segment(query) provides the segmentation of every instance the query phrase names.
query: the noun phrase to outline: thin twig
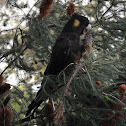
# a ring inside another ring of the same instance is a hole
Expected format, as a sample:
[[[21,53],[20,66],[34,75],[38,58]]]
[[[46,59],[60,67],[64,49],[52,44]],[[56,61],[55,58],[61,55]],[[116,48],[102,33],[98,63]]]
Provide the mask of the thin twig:
[[[85,64],[81,64],[74,72],[68,82],[66,87],[64,91],[64,96],[67,96],[68,94],[68,88],[69,88],[72,81],[76,75],[77,73]]]
[[[113,0],[110,7],[104,12],[100,18],[100,21],[104,16],[113,6],[113,4],[114,0]],[[95,23],[97,23],[99,21],[98,16],[98,5],[96,9],[97,9],[96,15],[96,19]]]
[[[110,7],[103,13],[100,19],[102,19],[107,12],[112,8],[114,0],[113,0]]]
[[[15,58],[15,59],[11,61],[5,69],[1,72],[0,76],[12,65],[14,61],[16,61],[19,56],[28,48],[26,46]]]

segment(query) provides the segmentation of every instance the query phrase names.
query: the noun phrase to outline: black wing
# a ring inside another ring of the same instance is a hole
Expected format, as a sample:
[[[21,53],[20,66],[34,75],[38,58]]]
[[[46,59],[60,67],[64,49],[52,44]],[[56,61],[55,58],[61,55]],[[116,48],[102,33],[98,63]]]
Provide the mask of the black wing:
[[[46,69],[44,74],[47,75],[56,75],[60,72],[70,63],[69,58],[71,51],[71,40],[68,39],[70,38],[59,38],[56,43],[54,47],[53,48],[53,49],[50,61],[47,67],[47,69]]]

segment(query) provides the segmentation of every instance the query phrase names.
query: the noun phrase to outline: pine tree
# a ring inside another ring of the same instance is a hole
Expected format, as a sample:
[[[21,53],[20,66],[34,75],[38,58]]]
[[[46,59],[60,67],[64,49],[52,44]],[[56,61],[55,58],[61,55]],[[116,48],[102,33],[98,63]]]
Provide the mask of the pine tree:
[[[126,59],[126,20],[125,13],[126,9],[125,4],[125,0],[103,0],[90,0],[87,5],[83,6],[84,0],[74,0],[62,2],[61,0],[55,0],[50,4],[49,8],[44,8],[41,3],[46,0],[38,0],[34,6],[36,9],[31,8],[29,12],[19,19],[21,23],[15,28],[0,31],[0,53],[0,62],[5,62],[9,65],[0,73],[6,77],[12,72],[16,72],[19,79],[19,84],[10,90],[13,97],[10,101],[9,107],[12,107],[14,112],[13,125],[40,125],[81,126],[125,126],[126,120],[125,112],[126,106],[125,94],[126,92],[126,67],[125,63]],[[47,93],[51,97],[53,97],[56,110],[55,112],[47,100],[42,104],[32,117],[26,117],[24,116],[27,110],[27,107],[36,94],[31,86],[35,85],[39,86],[45,76],[43,74],[49,61],[52,48],[56,39],[62,30],[63,27],[70,17],[66,12],[66,8],[68,8],[70,2],[75,3],[75,13],[82,14],[88,17],[92,26],[91,32],[93,39],[93,46],[91,50],[84,53],[82,59],[73,72],[70,77],[66,76],[64,71],[60,73],[56,79],[50,78],[44,78],[46,88],[47,82],[51,82],[52,86],[56,87],[56,83],[63,85],[62,89],[57,89],[56,93],[50,93],[44,87],[42,92]],[[28,3],[21,5],[17,1],[9,0],[7,4],[8,8],[15,8],[22,10],[28,7]],[[10,19],[8,16],[3,22],[3,26],[6,27]],[[31,85],[29,80],[31,76],[35,76],[35,80]],[[20,73],[23,69],[25,76],[21,78]],[[22,22],[27,22],[26,27],[21,26]],[[49,11],[45,11],[45,15],[41,12],[44,9]],[[40,8],[37,8],[39,4]]]

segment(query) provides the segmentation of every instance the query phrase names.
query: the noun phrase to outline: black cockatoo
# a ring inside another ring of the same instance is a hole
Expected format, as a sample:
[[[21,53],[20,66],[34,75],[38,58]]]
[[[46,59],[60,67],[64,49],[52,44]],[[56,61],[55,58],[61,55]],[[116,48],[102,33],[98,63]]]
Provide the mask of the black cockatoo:
[[[81,57],[84,50],[83,47],[85,47],[81,44],[80,39],[80,35],[84,33],[82,32],[87,29],[85,28],[89,28],[89,21],[86,17],[76,14],[77,13],[73,14],[69,21],[67,22],[58,38],[57,39],[55,44],[52,50],[52,52],[51,56],[50,61],[44,73],[44,75],[57,75],[69,65],[69,64],[74,63],[74,64],[78,63]],[[42,86],[41,88],[38,92],[36,97],[35,100],[34,99],[30,105],[29,104],[28,110],[26,115],[29,115],[33,109],[34,109],[38,108],[43,101],[47,99],[43,99]],[[48,99],[48,96],[47,97]]]

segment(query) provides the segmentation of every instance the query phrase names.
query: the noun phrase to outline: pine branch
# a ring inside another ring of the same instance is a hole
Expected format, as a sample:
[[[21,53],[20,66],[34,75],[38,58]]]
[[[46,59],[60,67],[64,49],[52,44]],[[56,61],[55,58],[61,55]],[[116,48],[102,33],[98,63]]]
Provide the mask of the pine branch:
[[[105,93],[103,92],[104,95],[114,98],[115,100],[119,102],[126,107],[126,104],[124,103],[114,96],[110,94]]]
[[[11,61],[5,69],[1,72],[0,76],[3,75],[3,74],[13,63],[14,62],[18,59],[18,57],[28,48],[26,47],[14,58],[15,59]]]
[[[80,69],[82,69],[82,67],[86,64],[83,64],[79,65],[79,66],[74,72],[68,82],[65,88],[64,92],[64,96],[67,96],[68,94],[68,90],[72,81]]]
[[[112,8],[114,4],[114,0],[113,0],[109,8],[104,12],[100,18],[101,20],[107,12]]]
[[[63,118],[63,115],[65,111],[64,105],[64,101],[61,101],[61,102],[56,112],[55,111],[54,124],[56,124],[60,121],[59,120]],[[68,90],[72,81],[75,77],[79,70],[82,69],[82,68],[85,64],[86,63],[78,65],[78,68],[74,70],[74,71],[69,80],[64,90],[64,94],[63,97],[70,95],[68,94]]]
[[[8,55],[12,54],[16,52],[19,52],[23,46],[22,43],[19,47],[15,48],[13,48],[9,50],[3,54],[2,55],[0,58],[1,59],[8,56]]]
[[[18,120],[14,122],[13,121],[13,125],[20,124],[27,122],[31,120],[36,119],[41,117],[42,119],[42,115],[40,115],[35,117],[33,116],[29,116],[25,118]]]

